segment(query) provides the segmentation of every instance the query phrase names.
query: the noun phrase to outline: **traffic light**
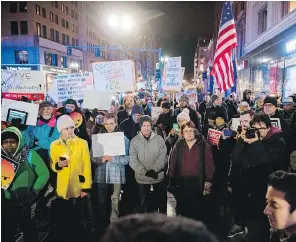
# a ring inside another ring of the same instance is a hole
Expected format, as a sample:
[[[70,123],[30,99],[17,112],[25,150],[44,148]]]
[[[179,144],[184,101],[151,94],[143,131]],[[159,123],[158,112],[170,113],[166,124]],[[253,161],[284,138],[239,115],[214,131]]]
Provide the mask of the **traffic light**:
[[[67,55],[70,56],[72,55],[72,47],[68,46],[67,47]]]
[[[101,55],[100,51],[100,47],[95,47],[95,55],[96,57],[100,57],[100,53]]]

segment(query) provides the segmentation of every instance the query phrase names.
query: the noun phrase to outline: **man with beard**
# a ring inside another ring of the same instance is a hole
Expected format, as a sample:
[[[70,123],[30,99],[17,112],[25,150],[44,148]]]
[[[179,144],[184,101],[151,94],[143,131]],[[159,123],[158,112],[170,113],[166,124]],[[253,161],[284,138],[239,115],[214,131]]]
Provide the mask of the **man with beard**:
[[[135,104],[135,100],[133,96],[129,94],[124,99],[123,104],[124,110],[119,111],[117,115],[118,121],[119,126],[124,120],[128,119],[131,114],[132,108]]]
[[[185,94],[183,94],[180,99],[179,101],[180,107],[175,109],[173,115],[173,122],[176,123],[177,123],[177,116],[181,113],[183,109],[187,108],[189,111],[190,120],[192,121],[197,129],[201,130],[201,123],[199,119],[196,111],[192,109],[189,105],[189,99],[187,95]]]
[[[293,113],[296,111],[296,107],[294,107],[294,103],[292,97],[286,97],[288,98],[283,98],[282,101],[284,111],[283,113],[283,117],[286,121],[290,119],[291,118]]]

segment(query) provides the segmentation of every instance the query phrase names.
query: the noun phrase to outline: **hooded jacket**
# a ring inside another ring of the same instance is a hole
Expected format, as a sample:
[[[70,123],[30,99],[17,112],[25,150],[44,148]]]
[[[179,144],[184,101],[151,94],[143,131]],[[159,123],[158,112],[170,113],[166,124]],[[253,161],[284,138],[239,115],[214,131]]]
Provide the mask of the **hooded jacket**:
[[[167,113],[161,113],[156,123],[156,125],[162,124],[164,127],[164,128],[167,136],[173,127],[172,116],[172,110],[168,110],[170,111]]]
[[[135,171],[135,175],[136,181],[140,184],[155,184],[163,181],[164,177],[165,169],[167,165],[168,160],[167,159],[167,152],[165,143],[162,137],[152,132],[149,140],[148,141],[144,138],[142,134],[140,133],[135,137],[131,140],[130,147],[130,160],[129,164],[131,168]],[[147,171],[152,169],[158,173],[158,178],[154,179],[145,175]]]
[[[16,172],[16,174],[12,182],[7,190],[4,190],[5,198],[10,201],[9,204],[13,206],[24,206],[32,204],[36,199],[39,192],[43,189],[47,182],[49,178],[49,172],[45,164],[39,155],[33,150],[24,145],[23,137],[20,131],[15,127],[10,127],[2,131],[2,134],[6,132],[11,132],[15,134],[19,138],[18,146],[16,151],[12,157],[7,154],[2,147],[2,153],[6,156],[19,163],[19,167]],[[5,171],[2,169],[2,176]]]
[[[247,99],[246,95],[248,95],[246,94],[250,92],[250,90],[245,90],[243,93],[243,97],[242,101],[246,101],[249,105],[251,107],[255,106],[254,105],[254,103],[251,99]]]
[[[130,140],[132,140],[138,133],[140,131],[139,124],[136,124],[133,120],[131,114],[131,116],[120,124],[120,131],[125,133],[123,134]]]
[[[50,149],[51,167],[53,171],[57,173],[57,186],[56,191],[58,196],[62,198],[67,200],[71,198],[77,198],[80,196],[81,192],[85,192],[89,193],[91,188],[92,183],[91,172],[91,166],[90,155],[87,142],[84,140],[74,135],[74,138],[70,139],[65,143],[61,137],[57,140],[52,143]],[[69,158],[69,163],[68,167],[59,168],[58,164],[60,157],[64,157]]]

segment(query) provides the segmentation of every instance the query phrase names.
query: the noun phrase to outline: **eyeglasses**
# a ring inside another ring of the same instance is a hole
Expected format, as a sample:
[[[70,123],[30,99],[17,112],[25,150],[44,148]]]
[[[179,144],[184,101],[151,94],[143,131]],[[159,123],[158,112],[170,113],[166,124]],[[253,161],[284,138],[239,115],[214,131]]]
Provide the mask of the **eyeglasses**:
[[[16,140],[6,140],[2,142],[2,145],[9,145],[7,144],[16,145],[18,142]]]
[[[264,127],[256,128],[257,127],[251,127],[258,130],[266,130],[268,128]]]
[[[269,108],[275,105],[271,104],[264,104],[264,108],[265,107]]]
[[[187,130],[182,132],[185,134],[194,133],[194,130]]]

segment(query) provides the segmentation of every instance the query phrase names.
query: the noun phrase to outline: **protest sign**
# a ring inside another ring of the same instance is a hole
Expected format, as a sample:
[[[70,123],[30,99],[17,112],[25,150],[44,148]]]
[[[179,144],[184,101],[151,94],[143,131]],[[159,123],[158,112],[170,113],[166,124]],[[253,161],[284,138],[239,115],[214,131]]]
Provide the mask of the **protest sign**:
[[[280,120],[279,118],[270,118],[272,127],[275,127],[281,129],[281,125]]]
[[[182,74],[181,75],[181,82],[183,82],[185,71],[185,67],[181,67]]]
[[[219,146],[219,141],[222,134],[222,133],[223,132],[212,129],[209,129],[208,131],[208,135],[207,139],[208,143],[212,145],[216,145]]]
[[[54,90],[51,90],[52,93],[56,92],[56,96],[59,102],[60,101],[67,101],[65,100],[70,99],[79,100],[84,99],[84,91],[87,90],[94,90],[92,73],[87,72],[85,73],[63,74],[54,76]]]
[[[3,154],[1,154],[1,187],[3,190],[7,190],[9,188],[13,181],[18,169],[20,164],[17,162],[8,157]]]
[[[20,100],[22,96],[26,97],[30,100],[44,100],[45,96],[45,81],[44,72],[40,71],[33,71],[27,70],[29,71],[7,70],[1,70],[1,84],[2,98],[4,98],[16,100]]]
[[[163,74],[162,87],[163,90],[171,91],[175,91],[180,92],[182,87],[182,82],[181,78],[182,78],[181,58],[182,57],[171,57],[173,58],[168,58],[168,60],[165,66]]]
[[[115,156],[126,155],[125,147],[124,134],[123,132],[116,132],[112,133],[108,133],[92,135],[92,144],[93,156],[96,157],[101,157],[105,155],[111,156]]]
[[[152,120],[157,120],[160,115],[163,111],[161,107],[152,107],[151,112],[151,116]]]
[[[93,91],[85,91],[84,94],[84,98],[83,105],[82,103],[83,108],[93,109],[96,108],[99,110],[109,110],[111,106],[113,93],[112,95],[112,93],[101,92]]]
[[[133,61],[129,60],[124,61],[120,61],[102,62],[96,62],[92,64],[93,68],[94,82],[95,86],[95,90],[101,92],[112,92],[110,93],[133,91],[134,74],[133,67]]]
[[[197,91],[195,90],[186,90],[183,92],[177,93],[176,96],[176,100],[178,103],[180,99],[183,94],[186,94],[188,96],[189,100],[189,104],[191,104],[197,102]]]
[[[1,109],[1,121],[7,121],[7,115],[9,111],[9,109],[12,109],[24,112],[26,112],[28,115],[26,119],[26,125],[29,125],[36,126],[39,109],[39,105],[30,103],[13,100],[7,99],[3,98],[5,99],[2,99]]]
[[[238,118],[232,118],[231,125],[231,130],[236,131],[237,131],[238,127],[240,124],[240,119]]]

